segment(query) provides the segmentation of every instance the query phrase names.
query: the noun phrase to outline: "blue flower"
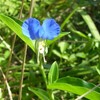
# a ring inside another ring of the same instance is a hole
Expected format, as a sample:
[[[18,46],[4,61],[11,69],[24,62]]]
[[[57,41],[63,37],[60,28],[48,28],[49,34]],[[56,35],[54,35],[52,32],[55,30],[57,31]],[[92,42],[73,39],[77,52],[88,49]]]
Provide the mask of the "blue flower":
[[[58,36],[58,35],[60,32],[60,27],[56,22],[54,19],[48,19],[44,20],[42,26],[40,23],[36,18],[29,18],[23,22],[22,29],[23,34],[27,36],[28,37],[33,40],[38,39],[47,39],[51,40]]]

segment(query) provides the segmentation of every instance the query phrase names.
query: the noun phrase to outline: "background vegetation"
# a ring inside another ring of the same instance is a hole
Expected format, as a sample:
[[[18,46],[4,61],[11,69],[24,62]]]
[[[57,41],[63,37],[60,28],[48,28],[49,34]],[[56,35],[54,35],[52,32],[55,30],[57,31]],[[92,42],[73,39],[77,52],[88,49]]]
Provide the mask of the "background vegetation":
[[[34,6],[32,16],[38,19],[42,22],[45,18],[53,18],[58,22],[61,27],[61,33],[66,34],[60,38],[56,41],[47,41],[51,43],[53,43],[49,46],[48,53],[46,56],[47,64],[44,65],[46,73],[47,76],[50,68],[52,64],[53,63],[54,65],[59,67],[59,78],[69,76],[69,78],[67,77],[68,84],[75,85],[75,84],[79,86],[84,88],[87,84],[90,89],[94,86],[100,83],[100,33],[99,35],[100,29],[100,0],[35,0],[34,4],[32,5]],[[10,62],[9,56],[10,58],[12,44],[14,40],[15,33],[12,31],[13,29],[6,26],[6,25],[2,19],[2,17],[0,17],[0,66],[1,70],[0,75],[0,100],[9,100],[8,92],[6,87],[5,80],[3,76],[3,73],[6,77],[7,81],[9,84],[12,94],[14,100],[18,100],[20,82],[23,58],[24,46],[25,43],[17,36],[16,39],[14,46],[13,53],[11,61]],[[32,92],[32,91],[34,87],[38,88],[43,89],[45,90],[45,86],[43,78],[40,71],[39,70],[36,60],[36,55],[34,51],[28,46],[26,59],[25,66],[23,83],[22,88],[23,89],[22,96],[22,100],[39,100],[38,96],[36,92],[37,90]],[[20,0],[1,0],[0,3],[0,16],[4,15],[7,16],[13,20],[20,25],[21,25],[23,21],[29,17],[30,6],[31,2],[30,0],[24,0],[24,4],[22,12],[22,17],[19,21],[18,19],[19,17],[19,13],[21,9],[22,1]],[[75,100],[80,94],[74,91],[81,91],[81,88],[77,88],[78,90],[65,89],[56,87],[58,85],[56,84],[55,88],[51,87],[47,87],[49,88],[56,89],[55,91],[54,89],[55,100]],[[98,91],[96,91],[98,95],[99,96],[94,99],[90,98],[92,100],[99,100],[100,94],[100,89],[98,86]],[[90,99],[88,97],[81,99],[84,100],[88,100]],[[82,85],[85,81],[89,82],[84,85]],[[16,31],[20,32],[19,31],[17,27],[15,27]],[[53,62],[57,60],[57,65]],[[32,87],[29,90],[28,87]],[[43,99],[41,100],[45,100],[47,99]],[[13,22],[12,25],[13,27]]]

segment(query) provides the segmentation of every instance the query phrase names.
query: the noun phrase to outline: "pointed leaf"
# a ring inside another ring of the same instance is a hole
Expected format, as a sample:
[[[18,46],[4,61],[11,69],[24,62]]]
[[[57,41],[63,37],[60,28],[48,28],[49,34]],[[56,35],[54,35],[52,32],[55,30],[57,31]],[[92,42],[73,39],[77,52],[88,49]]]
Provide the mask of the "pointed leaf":
[[[0,14],[0,20],[1,20],[14,32],[25,42],[28,46],[30,46],[33,51],[35,51],[35,47],[34,42],[24,35],[23,36],[21,25],[17,22],[19,21],[16,21],[9,17],[2,14]],[[20,23],[21,23],[21,22],[20,21]]]
[[[96,70],[100,76],[100,66],[98,66],[100,65],[96,66]]]
[[[57,37],[52,40],[47,40],[47,45],[49,46],[50,45],[59,39],[69,34],[71,32],[61,32]]]
[[[69,20],[74,14],[77,10],[78,8],[77,6],[69,15],[64,21],[61,25],[61,29],[64,27]]]
[[[28,89],[35,94],[42,100],[51,100],[48,98],[50,98],[46,91],[43,90],[38,88],[31,88],[29,87]]]
[[[57,62],[54,62],[51,67],[48,75],[48,83],[50,84],[57,80],[59,76],[59,71]]]
[[[95,86],[96,85],[90,84],[92,83],[88,83],[85,81],[77,78],[71,77],[65,77],[63,78],[62,78],[58,80],[52,84],[48,85],[48,89],[58,89],[71,92],[76,94],[81,95],[85,93]],[[100,98],[100,88],[96,88],[95,90],[85,96],[87,98],[90,100],[99,100]]]
[[[88,26],[92,34],[96,40],[100,41],[100,35],[98,30],[92,19],[84,10],[81,10],[79,11],[84,20]]]

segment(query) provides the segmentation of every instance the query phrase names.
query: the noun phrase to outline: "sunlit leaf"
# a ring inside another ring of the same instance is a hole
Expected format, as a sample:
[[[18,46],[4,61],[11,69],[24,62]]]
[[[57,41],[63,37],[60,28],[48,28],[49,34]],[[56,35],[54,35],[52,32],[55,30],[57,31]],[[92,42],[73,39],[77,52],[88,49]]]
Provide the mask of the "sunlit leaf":
[[[61,38],[69,34],[71,32],[61,32],[57,37],[52,40],[47,40],[47,45],[49,46],[50,45]]]
[[[29,87],[28,89],[35,94],[42,100],[51,100],[49,96],[46,91],[43,90],[38,88],[31,88]]]
[[[1,14],[0,15],[0,20],[1,20],[14,32],[25,42],[28,46],[30,46],[33,51],[35,51],[35,47],[34,42],[24,35],[23,36],[22,29],[19,23],[17,23],[18,21],[17,22],[11,18],[5,15]]]
[[[77,78],[71,77],[66,77],[62,78],[56,81],[55,83],[48,85],[48,89],[58,89],[66,91],[71,92],[78,95],[81,95],[85,93],[95,86],[96,85],[90,84],[92,83],[88,83],[85,81]],[[96,88],[95,91],[93,91],[85,96],[87,98],[90,100],[99,100],[100,98],[100,88]]]
[[[100,41],[100,36],[99,32],[96,27],[96,26],[93,21],[91,17],[83,10],[81,10],[79,11],[84,20],[88,26],[90,30],[90,31],[96,40]]]
[[[59,76],[59,71],[57,62],[54,62],[51,67],[48,75],[48,83],[50,84],[57,80]]]

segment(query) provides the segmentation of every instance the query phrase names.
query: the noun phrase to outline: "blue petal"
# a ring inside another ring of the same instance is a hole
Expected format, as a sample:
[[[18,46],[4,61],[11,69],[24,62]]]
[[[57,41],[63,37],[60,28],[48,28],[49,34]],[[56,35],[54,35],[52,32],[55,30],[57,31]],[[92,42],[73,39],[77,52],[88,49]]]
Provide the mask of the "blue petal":
[[[34,39],[42,38],[41,37],[42,34],[40,34],[40,30],[41,28],[40,23],[37,19],[33,18],[29,18],[23,23],[22,28],[23,34],[27,36],[28,37],[33,40]]]
[[[49,39],[50,40],[56,37],[57,37],[60,32],[60,27],[56,22],[54,19],[48,19],[44,20],[44,21],[42,25],[44,32],[44,34],[42,36],[43,39]]]

